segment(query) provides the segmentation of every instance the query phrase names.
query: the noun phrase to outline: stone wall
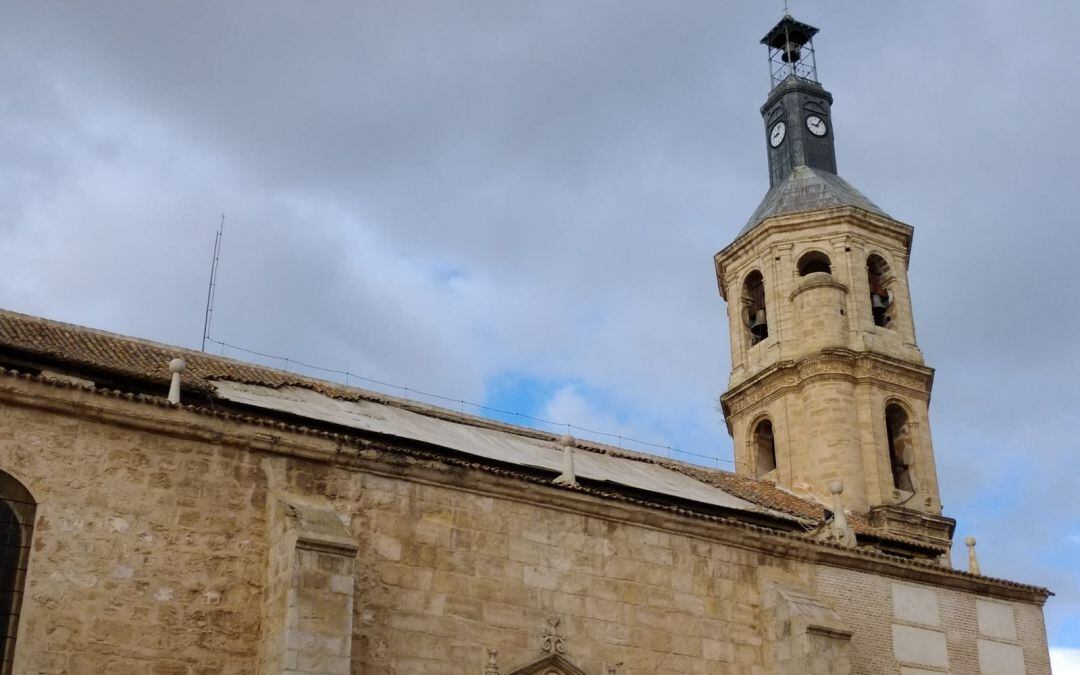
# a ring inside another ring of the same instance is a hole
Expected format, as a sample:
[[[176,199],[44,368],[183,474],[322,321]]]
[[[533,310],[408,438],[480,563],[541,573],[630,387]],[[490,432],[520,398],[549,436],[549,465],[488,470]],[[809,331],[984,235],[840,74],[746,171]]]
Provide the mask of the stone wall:
[[[602,673],[604,663],[623,663],[620,673],[693,673],[748,672],[762,663],[757,569],[769,562],[758,553],[517,501],[499,500],[463,491],[364,476],[353,515],[360,543],[357,640],[353,655],[365,674],[479,672],[483,647],[495,648],[504,667],[523,665],[540,655],[540,630],[549,616],[560,617],[559,631],[566,637],[568,658],[589,673]]]
[[[206,443],[137,431],[121,426],[5,404],[0,405],[0,467],[28,487],[38,505],[16,651],[15,673],[199,675],[255,672],[264,574],[266,480],[260,455]]]
[[[375,442],[348,446],[338,440],[42,384],[0,382],[0,466],[27,486],[39,503],[16,655],[16,672],[60,674],[354,673],[363,675],[484,673],[487,650],[496,650],[503,674],[542,658],[541,629],[554,617],[566,658],[587,673],[624,675],[776,672],[780,661],[789,672],[844,672],[900,672],[894,656],[892,578],[813,562],[826,552],[857,565],[956,583],[956,578],[928,568],[913,569],[734,524],[587,495],[478,469],[403,456]],[[1020,647],[1029,674],[1049,673],[1039,605],[1013,602],[1017,636],[1009,638],[1002,613],[990,607],[979,629],[974,594],[941,588],[941,613],[951,664]],[[796,644],[776,646],[792,625],[803,633]],[[767,600],[776,588],[789,598],[785,607]]]
[[[891,578],[848,569],[820,566],[817,575],[821,595],[830,599],[838,614],[847,624],[859,626],[851,639],[852,675],[877,675],[885,673],[916,675],[933,672],[1015,675],[1051,672],[1042,610],[1030,604]]]

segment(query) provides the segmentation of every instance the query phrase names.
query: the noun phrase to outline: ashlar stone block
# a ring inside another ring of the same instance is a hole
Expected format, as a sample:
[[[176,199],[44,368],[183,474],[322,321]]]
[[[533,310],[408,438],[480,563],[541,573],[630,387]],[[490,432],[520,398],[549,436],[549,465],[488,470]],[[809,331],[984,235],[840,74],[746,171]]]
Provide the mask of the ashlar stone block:
[[[892,583],[892,591],[894,618],[905,621],[934,626],[940,625],[937,593],[932,589],[908,584]]]
[[[980,639],[978,643],[979,664],[982,675],[1025,675],[1024,657],[1022,647],[1015,645]]]
[[[977,614],[980,634],[987,637],[1013,641],[1017,639],[1013,608],[1005,603],[978,599],[976,603]]]
[[[945,632],[909,626],[894,624],[892,628],[894,654],[900,663],[947,668],[949,663]]]
[[[331,508],[295,502],[273,494],[269,508],[270,546],[268,550],[266,589],[263,602],[263,628],[260,665],[260,675],[320,675],[349,672],[352,631],[355,557],[358,549],[351,534]]]

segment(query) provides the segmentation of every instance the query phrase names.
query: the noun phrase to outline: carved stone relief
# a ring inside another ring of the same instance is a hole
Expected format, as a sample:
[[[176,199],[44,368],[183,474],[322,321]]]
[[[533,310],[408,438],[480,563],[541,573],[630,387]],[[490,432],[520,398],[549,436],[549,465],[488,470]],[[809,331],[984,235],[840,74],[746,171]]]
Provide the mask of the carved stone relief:
[[[565,653],[566,649],[564,637],[559,633],[557,629],[560,619],[556,617],[549,617],[541,629],[541,650],[548,653],[556,653],[560,654]]]
[[[497,650],[491,649],[486,649],[486,663],[484,673],[484,675],[499,675],[499,672],[497,662]]]

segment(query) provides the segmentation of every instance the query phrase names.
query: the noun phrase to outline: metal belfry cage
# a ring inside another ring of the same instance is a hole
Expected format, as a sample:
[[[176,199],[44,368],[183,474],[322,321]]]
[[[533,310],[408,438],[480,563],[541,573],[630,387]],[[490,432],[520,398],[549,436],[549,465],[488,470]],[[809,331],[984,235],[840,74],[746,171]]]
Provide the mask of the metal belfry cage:
[[[812,39],[819,29],[793,19],[788,13],[760,41],[769,48],[769,56],[771,87],[775,87],[789,77],[793,77],[817,83],[816,59]]]

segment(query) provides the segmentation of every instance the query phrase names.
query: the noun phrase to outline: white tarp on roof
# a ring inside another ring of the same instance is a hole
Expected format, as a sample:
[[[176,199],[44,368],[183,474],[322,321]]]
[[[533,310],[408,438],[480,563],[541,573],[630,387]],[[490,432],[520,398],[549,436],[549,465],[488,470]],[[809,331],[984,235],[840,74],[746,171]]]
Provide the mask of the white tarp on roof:
[[[461,452],[506,463],[539,468],[558,473],[562,471],[563,453],[561,446],[556,443],[497,429],[485,428],[439,418],[372,401],[347,401],[332,398],[309,389],[298,387],[276,388],[217,380],[214,384],[220,398],[240,404],[281,412],[361,430],[424,442]],[[577,449],[574,455],[576,473],[579,478],[609,482],[633,488],[731,509],[767,514],[788,520],[790,516],[757,505],[686,475],[659,465]]]

